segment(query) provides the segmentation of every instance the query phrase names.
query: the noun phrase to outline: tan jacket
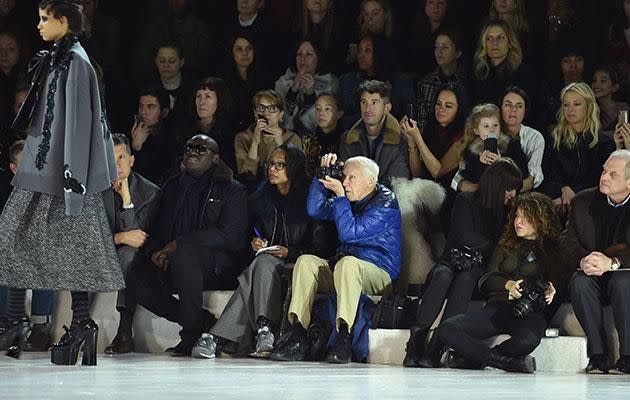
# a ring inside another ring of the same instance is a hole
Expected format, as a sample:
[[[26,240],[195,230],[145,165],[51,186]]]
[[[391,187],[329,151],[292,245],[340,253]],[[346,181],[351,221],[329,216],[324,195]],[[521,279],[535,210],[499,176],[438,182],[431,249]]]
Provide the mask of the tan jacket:
[[[251,127],[237,134],[234,140],[237,169],[238,174],[250,173],[257,176],[264,163],[277,146],[273,138],[263,135],[258,147],[258,159],[251,159],[248,155],[253,139],[254,132],[253,127]],[[299,136],[293,132],[284,129],[283,138],[283,144],[290,143],[302,148],[302,142]]]

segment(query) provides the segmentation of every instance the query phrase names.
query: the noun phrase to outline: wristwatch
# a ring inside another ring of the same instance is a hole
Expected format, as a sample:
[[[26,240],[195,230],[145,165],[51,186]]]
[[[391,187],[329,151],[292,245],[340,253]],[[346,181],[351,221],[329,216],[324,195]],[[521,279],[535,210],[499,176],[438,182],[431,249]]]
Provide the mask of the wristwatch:
[[[613,257],[612,260],[611,266],[611,270],[618,270],[621,266],[621,264],[617,257]]]

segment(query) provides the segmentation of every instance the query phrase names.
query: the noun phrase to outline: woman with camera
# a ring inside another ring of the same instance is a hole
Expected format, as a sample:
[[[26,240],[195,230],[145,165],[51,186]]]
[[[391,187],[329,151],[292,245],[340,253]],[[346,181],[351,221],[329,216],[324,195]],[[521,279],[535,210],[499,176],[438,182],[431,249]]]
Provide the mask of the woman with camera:
[[[428,346],[424,346],[430,329],[442,309],[445,299],[448,298],[443,320],[467,311],[471,296],[479,278],[483,274],[485,267],[484,260],[489,257],[505,226],[507,213],[510,201],[521,187],[522,177],[520,170],[512,160],[501,158],[489,166],[483,174],[477,192],[461,192],[455,201],[451,217],[451,227],[444,253],[429,274],[427,286],[407,345],[405,358],[403,364],[407,367],[438,367],[443,349],[435,334]]]
[[[487,272],[479,282],[480,291],[488,297],[487,305],[480,310],[453,317],[442,323],[437,332],[438,339],[455,351],[447,356],[448,367],[479,368],[490,366],[511,372],[534,373],[535,361],[529,354],[537,347],[556,308],[549,306],[556,296],[556,288],[563,288],[568,275],[561,268],[560,238],[561,228],[552,200],[541,193],[530,192],[519,196],[514,201],[509,217],[509,222],[494,253]],[[501,334],[509,334],[511,338],[492,348],[485,344],[487,339]]]

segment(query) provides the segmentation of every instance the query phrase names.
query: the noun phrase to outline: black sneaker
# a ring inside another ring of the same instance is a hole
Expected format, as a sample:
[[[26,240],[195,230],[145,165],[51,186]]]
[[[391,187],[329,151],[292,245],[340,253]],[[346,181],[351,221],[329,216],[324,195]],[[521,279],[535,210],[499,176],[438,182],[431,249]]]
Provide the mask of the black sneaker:
[[[604,354],[597,354],[590,357],[588,365],[585,369],[585,373],[590,374],[607,374],[609,369],[607,363],[608,357]]]
[[[614,365],[610,368],[609,373],[612,374],[621,375],[626,374],[630,374],[630,356],[624,355],[622,355]]]

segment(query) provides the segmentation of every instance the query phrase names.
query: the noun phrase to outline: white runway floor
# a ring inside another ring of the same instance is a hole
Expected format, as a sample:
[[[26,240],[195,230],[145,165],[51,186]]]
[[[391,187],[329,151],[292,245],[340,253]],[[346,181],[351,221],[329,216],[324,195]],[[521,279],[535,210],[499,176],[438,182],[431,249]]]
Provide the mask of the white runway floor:
[[[114,357],[99,355],[97,367],[72,366],[64,367],[51,365],[47,353],[30,353],[17,361],[0,355],[0,400],[37,399],[139,399],[143,400],[180,399],[315,399],[322,400],[345,399],[447,399],[451,400],[488,399],[514,400],[533,399],[577,400],[586,399],[630,399],[630,376],[597,376],[581,374],[551,374],[539,373],[532,375],[510,374],[494,370],[472,371],[405,369],[401,367],[358,364],[342,366],[314,363],[278,363],[261,360],[224,358],[209,360],[170,357],[166,355],[134,354]]]

